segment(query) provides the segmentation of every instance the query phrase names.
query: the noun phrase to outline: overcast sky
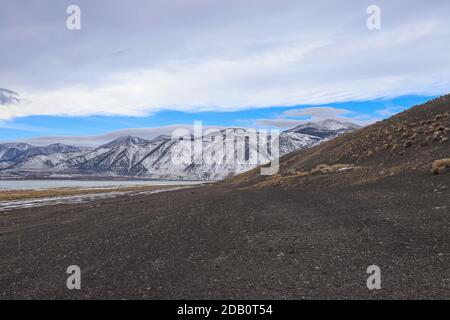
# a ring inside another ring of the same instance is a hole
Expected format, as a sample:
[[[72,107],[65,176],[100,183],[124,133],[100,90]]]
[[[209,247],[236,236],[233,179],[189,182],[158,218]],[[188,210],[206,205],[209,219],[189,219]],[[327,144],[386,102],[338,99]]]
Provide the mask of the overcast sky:
[[[156,0],[148,1],[94,0],[60,1],[48,0],[1,0],[0,8],[0,89],[0,126],[4,128],[23,118],[35,116],[73,117],[84,116],[122,116],[149,117],[163,110],[175,110],[185,112],[234,111],[281,106],[325,106],[331,103],[394,98],[404,96],[435,96],[450,92],[450,0],[423,1],[411,0],[370,1],[360,0],[333,1],[267,0]],[[71,3],[81,7],[81,30],[66,29],[67,8]],[[366,9],[371,3],[381,7],[381,30],[368,30]]]

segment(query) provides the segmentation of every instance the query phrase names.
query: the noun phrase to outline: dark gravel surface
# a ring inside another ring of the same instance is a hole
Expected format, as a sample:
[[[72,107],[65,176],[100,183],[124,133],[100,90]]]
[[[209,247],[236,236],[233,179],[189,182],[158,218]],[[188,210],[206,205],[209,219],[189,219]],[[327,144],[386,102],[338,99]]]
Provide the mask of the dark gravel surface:
[[[0,213],[0,299],[136,299],[293,299],[440,298],[450,298],[450,174],[435,176],[418,174],[414,176],[389,177],[374,183],[356,186],[328,186],[321,184],[299,185],[289,188],[265,188],[257,190],[240,190],[237,186],[224,184],[136,197],[124,197],[81,204],[18,210]],[[382,271],[382,290],[369,291],[366,286],[367,266],[377,264]],[[82,270],[82,290],[66,289],[66,267],[77,264]]]

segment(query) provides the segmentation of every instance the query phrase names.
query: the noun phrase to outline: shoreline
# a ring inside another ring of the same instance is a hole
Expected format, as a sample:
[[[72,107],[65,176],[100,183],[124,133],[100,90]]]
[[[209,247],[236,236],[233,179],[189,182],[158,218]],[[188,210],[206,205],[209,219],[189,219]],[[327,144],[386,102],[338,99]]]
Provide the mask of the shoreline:
[[[187,187],[192,187],[196,185],[164,185],[142,186],[107,187],[81,188],[66,187],[36,190],[28,189],[30,190],[0,190],[0,203],[6,201],[14,201],[27,200],[73,196],[84,196],[105,194],[120,193],[124,194],[145,192],[169,190],[174,188]]]
[[[16,191],[12,194],[5,193],[0,192],[0,213],[21,209],[45,207],[50,207],[60,205],[64,205],[88,203],[94,202],[98,200],[104,200],[124,197],[129,198],[138,196],[169,192],[178,190],[194,188],[197,185],[171,186],[152,186],[124,188],[114,188],[80,189],[76,190],[70,189],[65,190],[57,189],[32,191],[26,190],[20,191]]]
[[[121,177],[87,176],[53,177],[12,177],[0,176],[0,182],[3,181],[46,181],[44,180],[53,181],[126,181],[159,182],[169,181],[171,182],[190,183],[188,182],[197,183],[201,183],[216,182],[220,180],[183,180],[161,179],[144,178],[128,177]]]

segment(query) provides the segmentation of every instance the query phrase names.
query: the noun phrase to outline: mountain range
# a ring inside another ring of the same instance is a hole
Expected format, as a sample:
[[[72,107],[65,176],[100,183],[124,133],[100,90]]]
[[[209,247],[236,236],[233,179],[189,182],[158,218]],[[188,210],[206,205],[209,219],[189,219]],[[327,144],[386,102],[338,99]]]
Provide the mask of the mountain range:
[[[70,177],[128,177],[152,179],[191,180],[220,180],[250,170],[259,164],[251,162],[248,156],[250,150],[259,148],[246,141],[251,131],[241,128],[230,128],[206,135],[201,138],[203,151],[216,156],[217,163],[210,163],[202,159],[195,159],[191,156],[192,136],[174,140],[169,136],[162,135],[150,140],[132,136],[123,136],[96,148],[74,146],[58,143],[42,147],[24,143],[12,143],[0,144],[0,177],[7,178],[47,178]],[[305,149],[359,128],[360,127],[352,123],[333,120],[326,120],[318,122],[309,122],[283,132],[279,136],[279,150],[280,156],[299,150]],[[243,156],[242,161],[228,163],[226,157],[236,152],[236,150],[244,150],[248,157]],[[215,139],[220,135],[225,139]]]

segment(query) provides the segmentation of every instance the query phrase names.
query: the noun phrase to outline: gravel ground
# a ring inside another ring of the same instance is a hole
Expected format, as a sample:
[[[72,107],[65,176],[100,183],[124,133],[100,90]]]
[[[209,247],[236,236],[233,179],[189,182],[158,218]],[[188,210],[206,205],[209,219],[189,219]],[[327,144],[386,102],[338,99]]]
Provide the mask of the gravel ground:
[[[377,299],[450,298],[450,174],[436,176],[416,174],[385,178],[375,182],[352,186],[318,183],[301,184],[287,188],[273,187],[257,189],[241,189],[232,182],[158,194],[100,200],[88,203],[16,210],[0,213],[0,299],[7,299],[317,299]],[[369,291],[366,286],[366,268],[373,263],[381,268],[382,290]],[[71,265],[79,265],[82,275],[82,290],[68,290],[66,286],[66,268]]]

